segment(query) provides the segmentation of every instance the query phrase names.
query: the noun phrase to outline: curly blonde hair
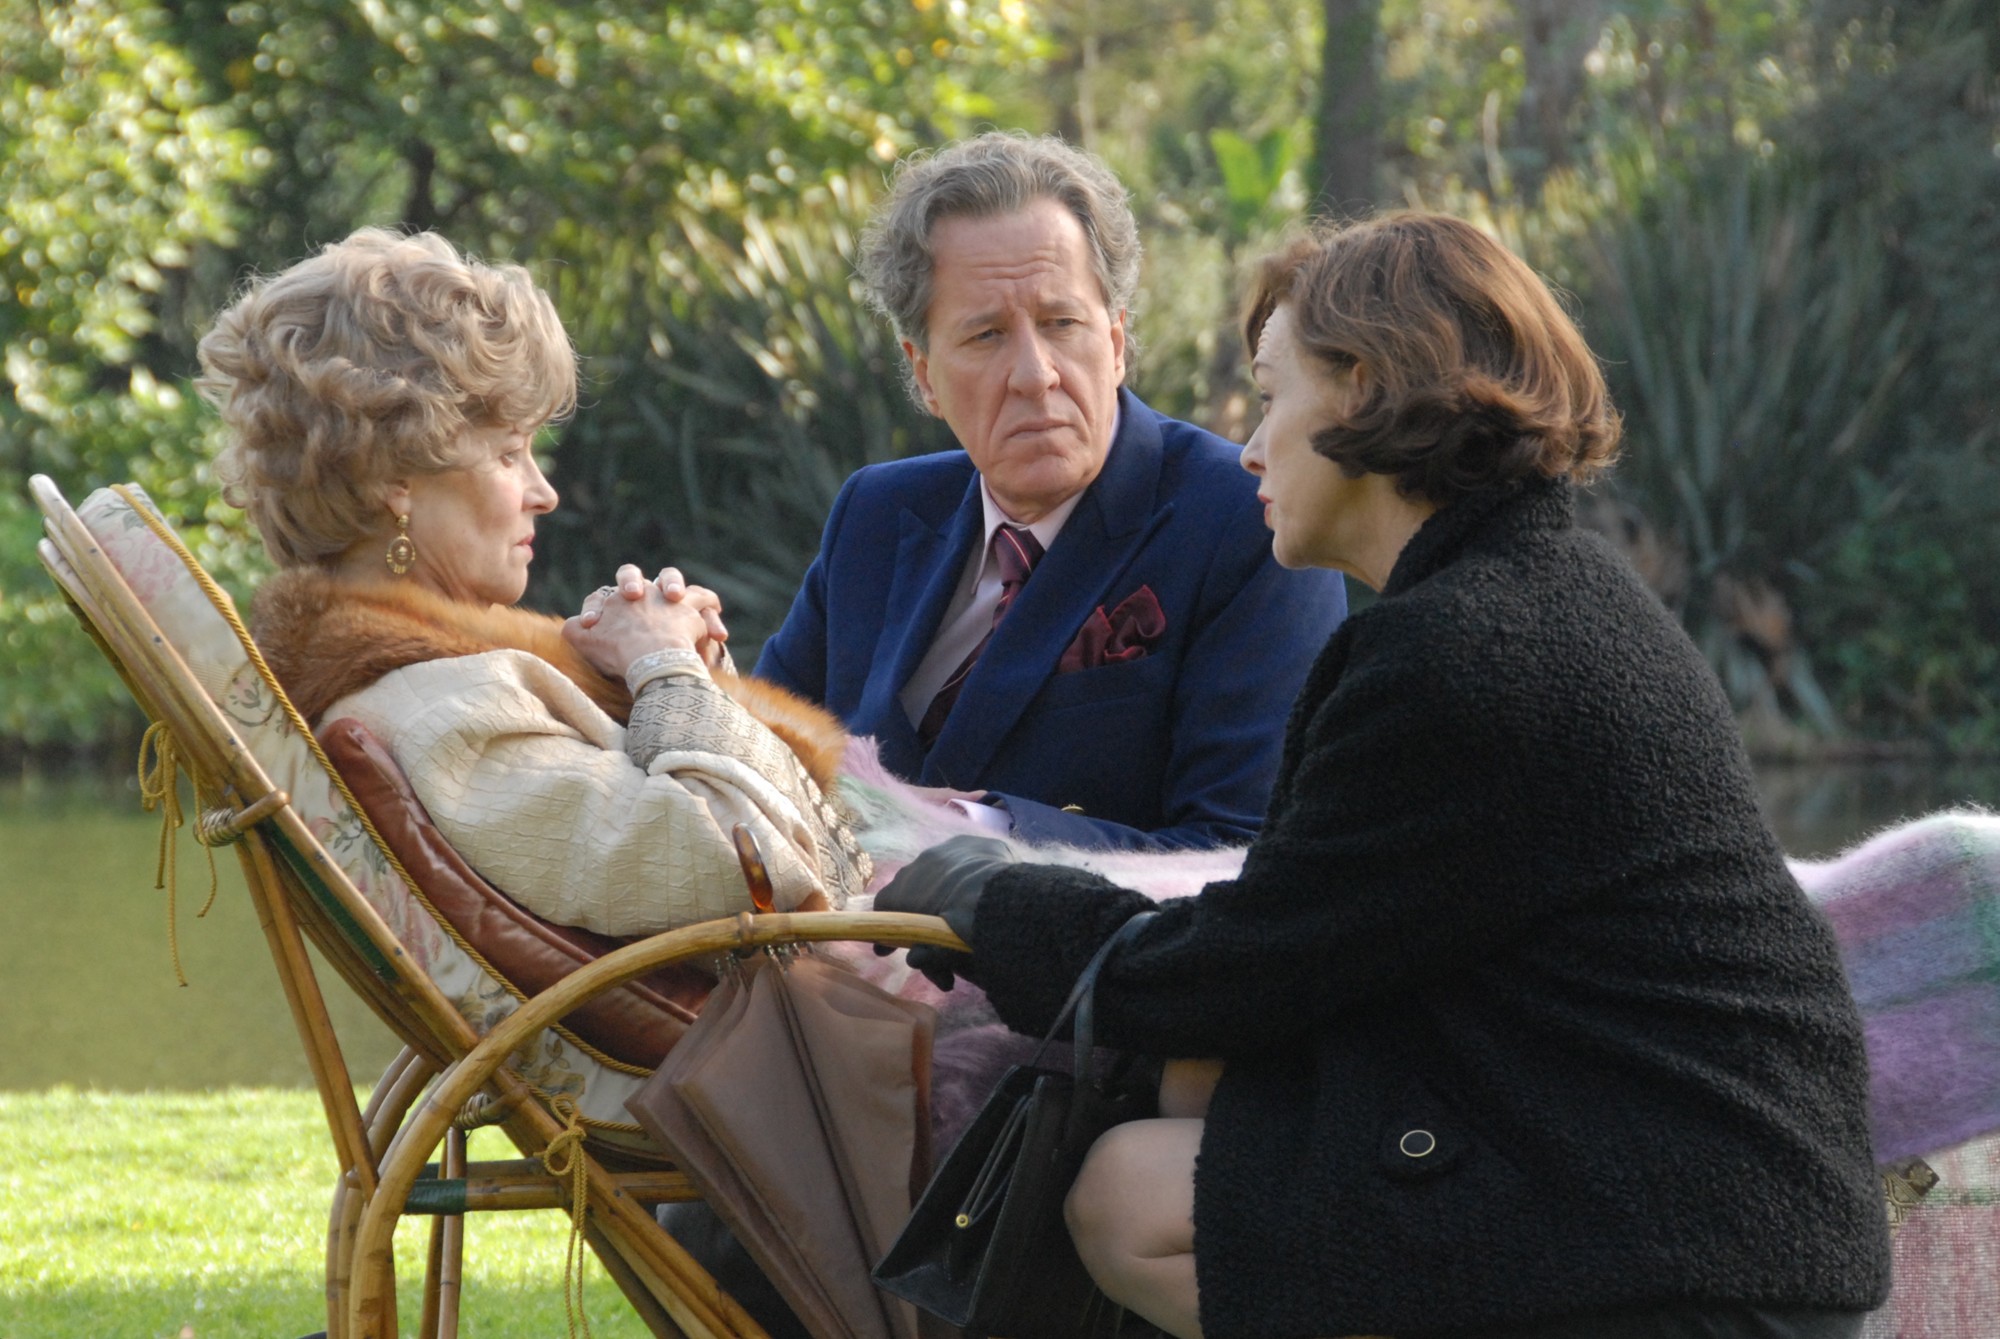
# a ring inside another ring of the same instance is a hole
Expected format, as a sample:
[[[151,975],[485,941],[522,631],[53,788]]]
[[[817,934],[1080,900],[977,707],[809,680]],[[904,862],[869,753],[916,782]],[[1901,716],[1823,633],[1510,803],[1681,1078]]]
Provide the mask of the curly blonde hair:
[[[460,438],[470,426],[534,426],[566,416],[575,405],[576,357],[551,301],[520,266],[489,266],[466,258],[434,232],[406,235],[369,227],[274,276],[253,280],[200,342],[198,391],[221,412],[228,440],[214,464],[227,501],[246,510],[274,561],[284,567],[327,562],[382,528],[381,485],[399,476],[440,472],[457,464]]]

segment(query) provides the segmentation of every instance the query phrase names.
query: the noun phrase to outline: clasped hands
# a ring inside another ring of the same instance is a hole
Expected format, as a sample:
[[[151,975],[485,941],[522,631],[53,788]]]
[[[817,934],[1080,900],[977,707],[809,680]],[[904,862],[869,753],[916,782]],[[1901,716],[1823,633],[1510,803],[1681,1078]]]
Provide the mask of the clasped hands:
[[[729,634],[721,616],[721,599],[710,589],[688,583],[677,568],[666,567],[650,581],[635,564],[619,566],[613,585],[600,588],[585,599],[581,612],[565,621],[562,634],[599,672],[621,679],[632,662],[642,656],[665,649],[694,650],[711,669],[723,663]]]
[[[649,581],[635,564],[620,566],[613,584],[591,593],[578,614],[564,621],[562,636],[602,673],[620,678],[637,658],[664,649],[694,649],[711,668],[723,660],[728,633],[721,617],[721,600],[711,589],[688,583],[677,568],[667,567]],[[1003,840],[961,834],[923,851],[884,886],[874,900],[875,909],[939,916],[966,944],[971,945],[977,902],[989,878],[1017,861],[1010,847]],[[945,991],[972,962],[970,954],[921,944],[908,950],[908,963]],[[926,795],[938,803],[950,798],[977,798],[980,793],[945,789]],[[877,945],[877,953],[891,952],[889,946]]]

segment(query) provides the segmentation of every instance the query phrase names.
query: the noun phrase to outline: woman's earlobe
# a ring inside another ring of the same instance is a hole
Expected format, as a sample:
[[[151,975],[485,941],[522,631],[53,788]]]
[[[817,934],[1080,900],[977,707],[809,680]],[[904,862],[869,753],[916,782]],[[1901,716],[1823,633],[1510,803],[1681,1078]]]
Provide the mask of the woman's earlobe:
[[[380,491],[380,501],[392,517],[407,517],[412,509],[412,492],[408,478],[400,478],[388,481],[383,484]]]

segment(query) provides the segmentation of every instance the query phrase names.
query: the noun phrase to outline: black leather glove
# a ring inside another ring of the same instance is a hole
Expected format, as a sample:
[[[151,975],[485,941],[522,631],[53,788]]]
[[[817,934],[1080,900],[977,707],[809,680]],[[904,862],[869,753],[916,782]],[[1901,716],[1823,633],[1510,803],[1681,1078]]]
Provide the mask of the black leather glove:
[[[940,916],[961,939],[971,946],[978,900],[989,878],[1017,862],[1008,845],[996,838],[960,834],[922,852],[891,879],[874,898],[875,910]],[[908,962],[942,990],[952,989],[956,974],[964,973],[972,960],[971,954],[920,944],[909,949]],[[877,945],[878,954],[892,951],[887,945]]]

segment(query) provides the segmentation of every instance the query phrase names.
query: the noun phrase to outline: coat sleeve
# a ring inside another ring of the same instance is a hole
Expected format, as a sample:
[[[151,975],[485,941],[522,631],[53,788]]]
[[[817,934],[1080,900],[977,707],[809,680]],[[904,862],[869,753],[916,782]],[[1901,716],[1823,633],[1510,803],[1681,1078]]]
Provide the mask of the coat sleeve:
[[[1346,614],[1344,587],[1337,573],[1321,571],[1286,572],[1272,557],[1268,534],[1255,510],[1243,509],[1215,545],[1217,554],[1200,597],[1203,624],[1186,646],[1172,681],[1168,728],[1171,748],[1159,795],[1163,826],[1147,831],[1072,813],[1018,795],[1002,794],[1001,802],[1014,818],[1015,835],[1030,843],[1135,850],[1166,850],[1241,845],[1256,835],[1264,817],[1289,710],[1313,660]]]
[[[1508,948],[1597,888],[1550,834],[1589,826],[1584,815],[1542,816],[1522,798],[1538,788],[1520,768],[1565,768],[1572,751],[1518,738],[1506,694],[1444,684],[1416,655],[1350,665],[1335,691],[1294,722],[1299,758],[1294,778],[1236,879],[1210,885],[1194,898],[1168,904],[1100,979],[1099,1009],[1106,1041],[1168,1055],[1233,1055],[1280,1049],[1338,1022],[1342,1012],[1452,974]],[[1026,864],[994,878],[979,905],[972,976],[1010,1025],[1030,1032],[1046,1025],[1093,948],[1146,900],[1085,871]]]
[[[730,833],[740,821],[756,835],[771,871],[777,906],[786,910],[822,888],[816,818],[755,766],[752,748],[728,748],[720,730],[660,754],[643,770],[624,753],[622,728],[602,719],[603,738],[591,738],[590,704],[558,672],[522,652],[497,652],[418,665],[394,672],[336,709],[359,717],[385,739],[440,831],[480,874],[528,909],[550,921],[617,935],[644,934],[748,910],[750,901]],[[769,733],[747,715],[738,734]],[[714,700],[740,712],[723,694]]]
[[[857,487],[858,473],[846,482],[834,502],[823,530],[821,545],[780,628],[763,645],[753,671],[755,676],[777,684],[812,701],[825,703],[828,674],[828,618],[827,573],[847,509]]]

